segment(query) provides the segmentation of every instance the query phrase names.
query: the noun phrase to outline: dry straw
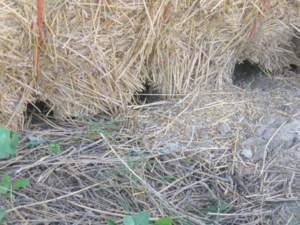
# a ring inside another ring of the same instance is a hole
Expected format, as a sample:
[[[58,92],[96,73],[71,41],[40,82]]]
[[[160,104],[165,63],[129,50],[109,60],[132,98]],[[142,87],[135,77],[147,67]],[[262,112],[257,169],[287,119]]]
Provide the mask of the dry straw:
[[[257,89],[251,92],[239,91],[237,87],[232,91],[202,92],[197,95],[189,97],[183,102],[171,101],[158,107],[158,103],[128,107],[133,108],[139,107],[145,109],[138,114],[136,109],[121,114],[109,121],[97,121],[102,117],[95,117],[95,122],[88,124],[80,120],[75,120],[73,125],[63,122],[55,125],[42,123],[37,123],[38,128],[22,132],[16,158],[0,161],[0,178],[7,172],[14,181],[19,178],[29,178],[30,186],[17,191],[11,190],[17,197],[9,201],[0,195],[0,205],[7,209],[3,223],[12,221],[16,224],[105,224],[105,219],[112,219],[121,225],[123,216],[149,210],[153,222],[164,216],[171,216],[176,224],[294,224],[299,221],[300,179],[299,149],[300,143],[297,139],[289,149],[283,147],[286,141],[276,136],[294,119],[299,120],[299,109],[300,105],[299,92],[293,90],[299,87],[299,82],[295,76],[287,80],[276,80],[276,88],[263,91]],[[58,144],[60,152],[57,156],[49,150],[45,143],[30,149],[26,149],[27,136],[32,136],[46,139],[48,143]],[[260,127],[266,127],[266,133],[271,133],[270,137],[256,135]],[[226,124],[231,128],[226,134],[219,132],[222,124]],[[245,156],[243,149],[253,152],[252,159]],[[249,147],[250,139],[257,141]],[[295,132],[297,128],[293,127],[290,131]],[[288,109],[282,112],[283,106]]]
[[[46,102],[54,109],[56,118],[62,119],[74,116],[102,113],[113,114],[126,110],[126,106],[132,101],[133,94],[143,89],[143,84],[147,82],[156,87],[161,94],[186,94],[195,89],[219,89],[231,83],[231,77],[235,64],[247,60],[258,64],[263,70],[273,72],[291,64],[299,64],[292,49],[292,39],[300,29],[299,2],[294,0],[279,0],[265,1],[261,0],[245,1],[225,0],[203,1],[169,1],[133,0],[93,1],[43,1],[42,34],[40,48],[40,72],[38,82],[34,82],[37,38],[37,8],[35,0],[22,1],[0,0],[0,65],[1,69],[0,84],[1,124],[15,128],[23,128],[24,120],[23,113],[28,103],[38,100]],[[254,27],[256,27],[254,36],[249,38]]]

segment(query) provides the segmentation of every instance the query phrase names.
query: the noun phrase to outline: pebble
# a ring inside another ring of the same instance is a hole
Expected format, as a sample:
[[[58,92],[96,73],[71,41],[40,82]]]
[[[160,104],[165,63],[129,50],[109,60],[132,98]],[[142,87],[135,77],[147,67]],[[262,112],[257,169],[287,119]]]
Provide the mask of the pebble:
[[[253,153],[251,149],[244,149],[241,153],[242,155],[249,159],[252,159],[253,155]]]
[[[222,124],[219,128],[219,132],[223,135],[225,135],[230,132],[231,132],[231,127],[226,123]]]

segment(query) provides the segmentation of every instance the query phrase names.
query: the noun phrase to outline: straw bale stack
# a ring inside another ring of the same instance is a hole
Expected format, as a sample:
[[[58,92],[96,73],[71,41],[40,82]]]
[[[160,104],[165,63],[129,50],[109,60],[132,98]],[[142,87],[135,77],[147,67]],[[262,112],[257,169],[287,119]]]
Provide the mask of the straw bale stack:
[[[46,92],[48,99],[51,95],[51,103],[56,106],[56,112],[58,117],[85,115],[90,113],[95,114],[100,112],[111,113],[116,113],[125,108],[131,100],[134,93],[142,90],[143,86],[140,77],[147,71],[141,59],[134,59],[130,53],[134,47],[133,44],[136,38],[136,23],[132,22],[138,11],[143,12],[144,6],[128,2],[128,5],[118,1],[107,2],[91,1],[74,1],[66,2],[62,4],[54,1],[49,1],[44,3],[44,8],[49,9],[45,16],[45,24],[46,30],[43,37],[45,49],[43,49],[44,54],[43,58],[44,62],[41,70],[44,72],[41,78],[41,85]]]
[[[297,50],[295,49],[300,33],[300,1],[270,1],[269,5],[262,20],[257,28],[256,34],[254,35],[249,44],[243,47],[243,51],[238,56],[238,62],[247,59],[253,63],[258,64],[263,70],[272,72],[281,70],[282,68],[291,66],[289,64],[294,64],[300,67],[300,60],[296,57]]]
[[[235,64],[247,59],[267,71],[273,72],[291,64],[300,64],[293,51],[292,40],[300,30],[299,1],[293,0],[271,0],[237,1],[233,0],[193,1],[180,0],[174,1],[160,1],[148,0],[138,1],[128,0],[120,1],[116,0],[104,1],[93,0],[51,1],[43,1],[42,40],[40,44],[40,72],[38,81],[34,82],[37,35],[36,18],[37,20],[36,0],[0,0],[0,65],[2,74],[0,78],[0,102],[1,106],[0,123],[15,128],[20,128],[24,121],[23,114],[27,103],[39,100],[47,102],[53,108],[56,118],[62,119],[73,116],[102,113],[112,114],[125,110],[127,105],[132,101],[133,94],[143,89],[143,84],[147,82],[156,87],[160,93],[169,95],[189,93],[193,90],[206,89],[218,89],[230,83]],[[261,21],[257,19],[262,15]]]
[[[0,82],[0,125],[5,125],[11,127],[16,128],[24,123],[24,119],[23,112],[25,109],[28,101],[34,101],[36,92],[34,86],[33,80],[34,68],[34,56],[35,52],[33,47],[35,44],[36,19],[31,15],[35,15],[34,5],[28,3],[28,4],[19,5],[16,1],[5,1],[1,0],[0,3]]]
[[[235,65],[247,59],[253,63],[258,64],[264,71],[274,72],[293,63],[299,65],[299,61],[291,49],[293,36],[300,31],[299,2],[275,0],[271,1],[267,4],[261,21],[257,22],[266,1],[257,0],[254,1],[177,1],[171,5],[167,23],[160,26],[158,21],[156,28],[157,40],[151,42],[153,51],[149,62],[153,81],[164,93],[172,94],[181,93],[187,93],[196,88],[219,88],[232,82],[232,75]],[[256,32],[252,31],[257,26]]]

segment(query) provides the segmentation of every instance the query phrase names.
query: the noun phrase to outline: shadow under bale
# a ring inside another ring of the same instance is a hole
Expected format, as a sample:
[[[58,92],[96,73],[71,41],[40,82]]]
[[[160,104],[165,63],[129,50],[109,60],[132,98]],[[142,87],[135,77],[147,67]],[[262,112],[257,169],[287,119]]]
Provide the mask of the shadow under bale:
[[[233,74],[232,79],[234,85],[238,86],[243,82],[250,82],[254,80],[255,76],[262,72],[258,65],[253,64],[247,60],[245,60],[245,61],[239,64],[236,64]]]
[[[40,123],[42,120],[47,119],[54,120],[54,112],[49,104],[49,103],[42,101],[39,100],[33,103],[29,102],[24,113],[25,121],[28,123],[34,124],[35,123]]]
[[[162,100],[162,96],[153,84],[151,84],[148,82],[147,81],[144,85],[144,90],[135,94],[134,100],[133,102],[138,104],[151,103],[156,102]]]

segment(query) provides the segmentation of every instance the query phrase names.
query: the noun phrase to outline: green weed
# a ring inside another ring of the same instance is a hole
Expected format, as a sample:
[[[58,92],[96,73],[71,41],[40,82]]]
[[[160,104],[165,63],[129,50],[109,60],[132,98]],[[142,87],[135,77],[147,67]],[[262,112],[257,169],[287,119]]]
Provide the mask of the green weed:
[[[54,153],[55,155],[59,154],[59,148],[58,144],[56,144],[50,143],[49,145],[48,143],[48,148],[50,152]]]
[[[254,79],[250,82],[249,82],[246,88],[247,93],[248,92],[251,92],[252,91],[252,87],[251,86],[254,81]]]
[[[3,209],[1,210],[0,211],[0,224],[3,224],[1,222],[3,219],[5,215],[6,211],[7,210]]]
[[[225,213],[229,212],[232,208],[233,206],[230,204],[224,201],[223,201],[221,205],[222,206],[210,206],[206,208],[200,210],[200,212],[206,215],[209,213]],[[220,220],[221,218],[218,216],[214,215],[210,215],[209,218],[211,220],[216,222]],[[214,224],[214,222],[206,222],[206,224]]]
[[[21,188],[21,187],[25,187],[29,185],[29,180],[25,178],[23,178],[19,179],[12,184],[10,189],[10,178],[8,174],[6,174],[2,177],[0,185],[0,194],[4,194],[5,196],[6,197],[12,199],[10,198],[15,198],[15,195],[10,192],[10,190],[17,190]]]
[[[150,223],[149,224],[150,218],[150,213],[147,211],[142,211],[135,216],[127,215],[123,217],[123,224],[126,225],[149,225],[154,223]],[[155,222],[154,225],[171,225],[172,221],[173,220],[169,217],[165,217],[161,218]],[[106,220],[107,225],[115,225],[117,224],[113,221],[109,219]]]
[[[89,118],[82,117],[81,119],[88,125],[88,129],[84,134],[84,135],[93,140],[98,138],[102,135],[113,140],[114,141],[116,141],[116,139],[111,133],[114,131],[118,131],[121,129],[121,125],[127,122],[128,121],[112,121],[100,120],[99,122],[95,122]]]
[[[48,146],[48,150],[53,153],[57,155],[58,153],[59,155],[59,148],[58,144],[51,143],[45,139],[40,137],[28,136],[29,142],[26,143],[25,146],[26,149],[31,149],[36,147],[42,144],[46,144]]]
[[[10,130],[4,127],[0,127],[0,159],[3,158],[7,158],[11,156],[14,157],[16,156],[16,150],[17,144],[19,140],[19,136],[16,131]]]
[[[12,192],[12,190],[18,190],[23,187],[25,187],[29,185],[29,180],[25,178],[23,178],[16,180],[11,186],[10,183],[10,176],[7,174],[6,174],[2,177],[0,185],[0,194],[5,196],[6,198],[11,199],[15,198],[15,196]],[[5,209],[1,209],[0,212],[0,225],[5,215],[6,211]]]

